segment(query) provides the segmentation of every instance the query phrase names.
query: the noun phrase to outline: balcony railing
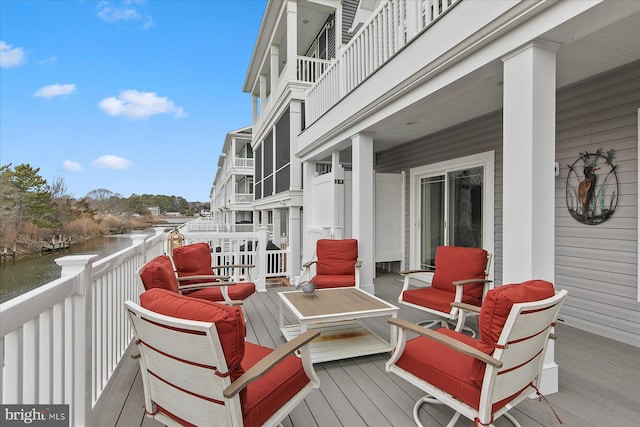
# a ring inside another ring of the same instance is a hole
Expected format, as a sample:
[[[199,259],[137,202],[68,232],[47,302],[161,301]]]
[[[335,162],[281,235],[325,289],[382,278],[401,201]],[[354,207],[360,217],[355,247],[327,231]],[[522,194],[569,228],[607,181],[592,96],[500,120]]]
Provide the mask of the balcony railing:
[[[248,168],[253,168],[254,164],[254,159],[252,158],[235,158],[235,167]]]
[[[330,64],[329,60],[320,59],[302,56],[297,56],[297,80],[302,82],[313,83],[322,75]]]
[[[0,304],[0,346],[2,367],[0,371],[0,396],[2,404],[68,404],[70,408],[69,425],[90,426],[93,407],[105,388],[132,339],[132,333],[121,302],[129,299],[137,302],[139,292],[134,274],[147,260],[164,252],[165,234],[159,231],[152,237],[142,235],[132,236],[133,245],[96,262],[90,262],[96,255],[71,255],[54,260],[62,267],[61,278]]]
[[[133,336],[122,302],[126,300],[138,301],[139,290],[136,275],[137,270],[150,259],[166,252],[166,234],[158,228],[155,236],[141,235],[132,236],[133,242],[131,246],[96,262],[91,262],[95,255],[70,255],[55,260],[62,267],[61,278],[0,304],[0,403],[7,404],[45,405],[69,404],[70,426],[86,426],[97,425],[92,421],[93,409],[130,345]],[[251,276],[259,291],[266,291],[266,277],[290,277],[290,250],[267,250],[268,230],[248,233],[222,233],[209,231],[188,231],[216,224],[208,218],[199,218],[181,227],[186,243],[208,242],[214,250],[212,256],[217,264],[254,264],[255,268]],[[247,271],[226,271],[226,266],[224,272],[237,277]]]
[[[422,30],[430,26],[443,14],[462,0],[389,0],[377,9],[358,32],[308,91],[305,106],[306,126],[314,122],[380,68]]]

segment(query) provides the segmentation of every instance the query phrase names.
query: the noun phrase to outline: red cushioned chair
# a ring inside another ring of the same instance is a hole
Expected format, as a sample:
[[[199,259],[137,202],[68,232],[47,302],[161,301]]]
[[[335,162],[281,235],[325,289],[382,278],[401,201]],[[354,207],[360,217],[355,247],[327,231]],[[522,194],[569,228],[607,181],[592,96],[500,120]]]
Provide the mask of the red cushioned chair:
[[[220,301],[224,298],[220,293],[228,292],[228,299],[235,300],[243,300],[254,294],[256,289],[255,285],[250,279],[250,270],[256,266],[250,265],[229,265],[213,267],[210,246],[206,243],[197,243],[178,247],[173,249],[172,259],[178,279],[182,284],[190,285],[220,280],[226,280],[230,277],[217,275],[213,270],[223,269],[234,273],[231,279],[236,285],[209,290],[213,294],[218,293],[217,299],[212,299],[215,301]]]
[[[400,328],[396,347],[385,367],[387,371],[396,374],[427,393],[414,407],[414,417],[418,426],[422,426],[419,419],[419,408],[424,403],[441,403],[450,407],[456,412],[448,426],[453,426],[461,414],[474,422],[474,426],[487,426],[503,414],[515,425],[520,425],[507,411],[532,393],[537,390],[543,367],[545,351],[552,327],[567,293],[563,290],[556,293],[552,284],[541,280],[534,280],[518,284],[501,286],[489,291],[481,308],[479,317],[480,339],[475,339],[462,333],[445,328],[433,330],[399,319],[389,319],[390,323]],[[407,340],[407,332],[420,334],[417,338]]]
[[[151,289],[140,296],[140,306],[130,301],[124,303],[133,326],[140,355],[140,370],[143,382],[146,415],[168,426],[276,426],[314,389],[319,387],[319,381],[311,363],[307,344],[320,334],[316,331],[307,331],[293,340],[274,350],[245,341],[245,322],[239,307],[232,307],[204,300],[188,297],[163,289]],[[301,358],[291,355],[299,350]]]
[[[316,254],[313,260],[302,265],[304,269],[300,280],[307,280],[311,282],[319,289],[325,288],[348,287],[354,287],[359,288],[360,284],[359,275],[359,269],[362,263],[358,259],[358,241],[355,239],[342,239],[338,240],[326,239],[319,239],[316,244]],[[312,265],[315,265],[315,275],[312,276]]]
[[[220,276],[202,276],[188,277],[192,279],[208,280],[206,282],[202,282],[186,284],[180,284],[179,280],[175,273],[173,264],[170,258],[165,255],[161,255],[150,260],[139,269],[138,273],[139,285],[141,293],[152,288],[161,288],[179,294],[187,294],[193,297],[217,302],[238,303],[243,299],[235,299],[231,298],[228,289],[239,285],[234,282],[226,280]]]
[[[491,287],[492,282],[487,280],[491,257],[485,249],[477,248],[446,246],[440,246],[436,248],[435,265],[432,269],[410,270],[401,272],[404,276],[404,285],[397,302],[401,304],[415,308],[437,316],[437,320],[421,322],[420,324],[429,327],[437,326],[449,327],[449,323],[456,322],[455,331],[467,330],[474,338],[476,333],[473,329],[465,326],[466,312],[459,309],[453,302],[481,306],[483,298]],[[420,274],[433,272],[430,286],[417,288],[410,288],[410,279]]]

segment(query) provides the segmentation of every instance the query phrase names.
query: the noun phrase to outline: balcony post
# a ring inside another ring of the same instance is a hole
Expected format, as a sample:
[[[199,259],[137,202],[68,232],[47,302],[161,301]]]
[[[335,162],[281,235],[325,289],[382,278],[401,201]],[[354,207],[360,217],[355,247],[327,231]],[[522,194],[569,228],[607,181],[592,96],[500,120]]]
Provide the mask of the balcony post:
[[[270,48],[270,78],[271,92],[273,93],[277,85],[279,74],[279,46],[274,44]]]
[[[92,321],[91,303],[92,297],[91,277],[92,269],[92,261],[99,256],[95,254],[91,255],[71,255],[53,260],[62,268],[60,277],[71,276],[77,276],[77,289],[72,301],[74,314],[72,336],[67,338],[73,341],[73,357],[66,360],[67,375],[71,375],[72,391],[70,406],[71,417],[73,421],[70,425],[85,426],[91,425],[92,401]]]
[[[254,126],[255,126],[258,116],[258,98],[254,95],[252,95],[252,122]]]
[[[297,80],[297,37],[298,33],[297,24],[297,0],[288,0],[286,8],[286,18],[287,38],[286,42],[287,62],[288,62],[286,71],[287,75],[287,81],[293,81]]]
[[[374,295],[375,260],[374,247],[375,249],[374,192],[375,176],[373,166],[374,155],[373,150],[373,134],[361,132],[352,137],[352,159],[353,163],[352,176],[352,236],[358,240],[359,257],[362,262],[361,275],[361,289]]]
[[[411,40],[415,36],[417,35],[420,24],[419,22],[421,14],[422,1],[408,1],[405,3],[406,11],[406,21],[407,41]]]
[[[260,105],[261,115],[264,111],[265,105],[266,105],[267,93],[267,81],[266,76],[261,74],[259,78],[260,98]]]
[[[255,264],[257,272],[257,278],[255,282],[256,288],[260,293],[266,291],[267,258],[267,247],[269,230],[265,227],[261,227],[258,231],[258,240],[256,254],[255,254],[257,261]]]
[[[502,58],[504,72],[503,101],[503,283],[518,283],[533,277],[554,282],[555,226],[555,178],[554,173],[555,151],[556,103],[556,54],[559,44],[542,40],[535,40]],[[542,394],[558,392],[558,367],[554,360],[554,342],[548,344],[540,387]]]

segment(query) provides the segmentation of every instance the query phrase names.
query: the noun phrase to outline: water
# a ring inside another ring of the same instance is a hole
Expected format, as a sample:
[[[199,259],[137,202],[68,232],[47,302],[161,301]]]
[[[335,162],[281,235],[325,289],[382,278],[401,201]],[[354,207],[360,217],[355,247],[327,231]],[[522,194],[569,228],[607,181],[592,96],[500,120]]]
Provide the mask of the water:
[[[54,260],[70,254],[99,254],[98,260],[132,245],[132,240],[129,234],[96,237],[92,238],[84,242],[75,244],[69,249],[52,253],[22,257],[16,260],[9,258],[0,262],[0,303],[4,302],[19,295],[59,278],[61,273],[61,267],[56,264]],[[153,229],[148,231],[140,231],[132,234],[154,233]]]

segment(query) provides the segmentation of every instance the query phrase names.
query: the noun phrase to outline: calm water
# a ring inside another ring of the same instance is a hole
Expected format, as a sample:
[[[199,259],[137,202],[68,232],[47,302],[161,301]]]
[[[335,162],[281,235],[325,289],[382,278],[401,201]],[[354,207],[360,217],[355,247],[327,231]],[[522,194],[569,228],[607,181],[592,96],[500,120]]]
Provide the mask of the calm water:
[[[59,278],[62,269],[53,260],[71,254],[98,254],[100,259],[125,248],[133,244],[129,234],[122,235],[113,235],[93,238],[82,243],[77,243],[67,250],[41,255],[37,255],[21,258],[14,261],[10,258],[6,260],[0,261],[0,303]],[[139,231],[133,234],[142,234],[148,231]],[[154,234],[153,229],[147,233]]]

